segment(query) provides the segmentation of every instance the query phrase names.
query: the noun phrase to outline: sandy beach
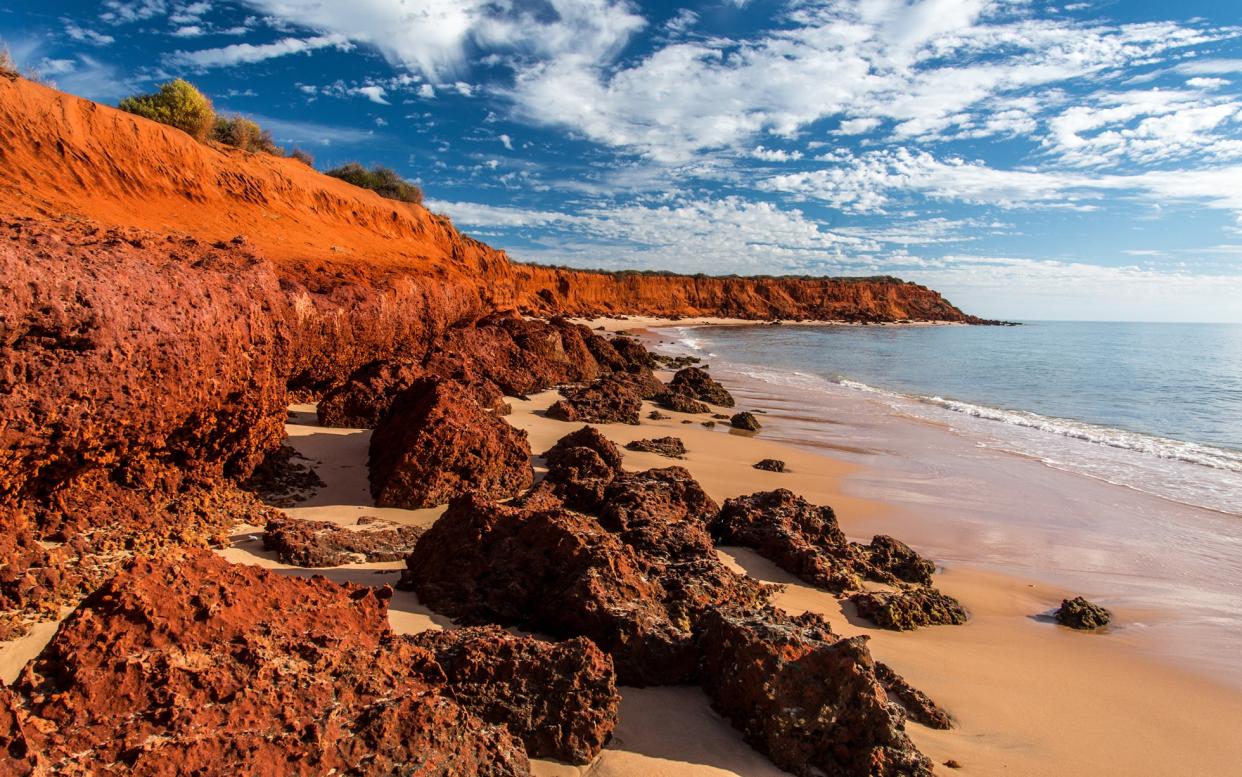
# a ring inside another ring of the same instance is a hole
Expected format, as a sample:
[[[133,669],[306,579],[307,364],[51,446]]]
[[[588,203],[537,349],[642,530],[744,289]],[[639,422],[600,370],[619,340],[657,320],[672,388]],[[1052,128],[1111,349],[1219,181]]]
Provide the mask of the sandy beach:
[[[932,627],[902,634],[867,627],[838,599],[802,583],[746,548],[721,548],[721,556],[739,572],[788,586],[775,602],[791,612],[814,611],[825,615],[841,635],[868,634],[873,652],[946,707],[957,723],[949,732],[907,723],[913,741],[939,765],[952,758],[962,769],[936,768],[947,773],[987,775],[1226,775],[1242,760],[1242,742],[1234,735],[1242,714],[1242,695],[1173,666],[1151,660],[1107,634],[1074,633],[1035,616],[1056,606],[1068,592],[1044,584],[955,567],[939,569],[936,586],[961,600],[973,615],[968,625]],[[701,419],[674,413],[672,419],[598,427],[619,445],[639,438],[672,435],[682,438],[689,454],[677,462],[652,453],[626,452],[624,466],[632,471],[675,464],[687,467],[715,500],[781,487],[835,508],[843,529],[855,539],[868,539],[856,526],[904,537],[907,519],[885,504],[843,495],[842,480],[861,474],[859,465],[721,426],[704,429]],[[623,688],[620,721],[610,745],[587,768],[542,761],[534,766],[540,775],[761,775],[781,773],[711,709],[706,697],[697,687]],[[374,508],[367,489],[366,454],[370,431],[318,427],[311,404],[290,407],[289,443],[312,463],[327,485],[288,514],[351,525],[365,514],[413,525],[430,525],[441,511]],[[260,526],[238,526],[224,558],[299,575],[322,574],[331,579],[372,585],[395,581],[403,562],[360,564],[316,570],[288,567],[262,548]],[[578,426],[549,419],[542,413],[558,396],[551,391],[513,402],[509,422],[529,432],[532,451],[541,452]],[[397,591],[391,602],[390,622],[400,634],[453,626],[452,622],[422,606],[413,593]],[[9,682],[54,633],[55,624],[48,623],[0,650],[0,677]],[[751,465],[762,458],[780,458],[789,466],[786,473],[759,471]]]

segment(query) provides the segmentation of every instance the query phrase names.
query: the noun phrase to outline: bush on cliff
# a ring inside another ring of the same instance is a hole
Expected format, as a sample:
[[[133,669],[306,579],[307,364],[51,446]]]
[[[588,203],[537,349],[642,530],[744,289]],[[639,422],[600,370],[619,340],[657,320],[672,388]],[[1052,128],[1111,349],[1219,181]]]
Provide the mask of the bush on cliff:
[[[309,167],[314,167],[314,160],[311,154],[304,150],[299,148],[296,148],[289,152],[288,157],[303,163]]]
[[[394,170],[378,165],[368,170],[360,164],[351,162],[326,172],[326,174],[340,179],[359,187],[373,190],[383,197],[400,201],[421,204],[423,200],[423,193],[419,187],[404,180]]]
[[[0,76],[11,80],[20,77],[20,72],[7,47],[0,50]]]
[[[181,129],[199,141],[205,141],[216,127],[216,115],[211,101],[193,85],[179,78],[160,85],[159,90],[151,94],[130,96],[121,101],[118,106],[122,110]]]
[[[241,116],[231,118],[220,117],[216,119],[212,138],[221,143],[241,149],[249,152],[275,154],[284,152],[274,143],[269,133],[252,120]]]

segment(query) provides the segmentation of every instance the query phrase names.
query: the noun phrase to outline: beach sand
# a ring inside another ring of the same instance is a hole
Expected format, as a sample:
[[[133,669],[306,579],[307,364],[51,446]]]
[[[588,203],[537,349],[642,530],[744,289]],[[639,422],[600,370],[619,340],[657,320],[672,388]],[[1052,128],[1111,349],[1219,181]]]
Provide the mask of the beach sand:
[[[757,578],[789,585],[776,603],[792,612],[812,610],[827,616],[841,635],[869,634],[873,652],[942,704],[958,722],[951,731],[935,731],[910,722],[907,727],[916,744],[937,763],[938,773],[986,775],[1235,775],[1242,760],[1242,740],[1235,735],[1242,720],[1242,695],[1172,666],[1148,659],[1107,634],[1074,633],[1040,618],[1068,593],[1049,586],[962,568],[941,569],[935,583],[971,609],[971,623],[897,634],[867,627],[834,597],[805,585],[747,549],[722,548],[722,559]],[[633,470],[677,464],[687,467],[715,500],[781,487],[834,507],[847,534],[860,525],[901,538],[908,519],[883,504],[842,495],[841,480],[860,471],[859,465],[720,426],[709,430],[698,423],[707,417],[672,414],[672,420],[647,420],[639,426],[607,425],[598,427],[619,445],[641,437],[679,436],[689,451],[684,461],[626,450],[624,466]],[[620,721],[611,743],[590,766],[577,767],[546,761],[533,763],[538,775],[769,775],[782,773],[741,739],[696,687],[623,688]],[[292,406],[288,443],[312,461],[327,486],[288,513],[350,525],[364,514],[416,525],[430,525],[441,511],[378,509],[371,504],[366,473],[367,430],[327,429],[315,425],[313,405]],[[242,526],[222,555],[235,562],[258,564],[289,574],[313,575],[371,585],[395,582],[403,563],[360,564],[317,570],[287,567],[261,548],[260,527]],[[514,411],[506,420],[528,432],[536,454],[579,426],[548,419],[543,412],[557,396],[548,392],[512,402]],[[423,607],[413,593],[398,591],[390,603],[390,624],[401,634],[453,626],[450,620]],[[56,624],[42,624],[30,635],[0,648],[0,677],[9,682],[53,634]],[[762,457],[783,459],[790,471],[776,474],[751,467]],[[962,765],[960,771],[939,766],[951,758]]]

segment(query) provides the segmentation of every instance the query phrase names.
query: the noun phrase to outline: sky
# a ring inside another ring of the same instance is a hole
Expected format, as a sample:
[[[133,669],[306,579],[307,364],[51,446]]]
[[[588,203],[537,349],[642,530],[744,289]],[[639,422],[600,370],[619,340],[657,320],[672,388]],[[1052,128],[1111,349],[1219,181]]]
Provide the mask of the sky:
[[[348,161],[387,165],[424,187],[430,209],[450,215],[458,227],[524,261],[608,269],[659,269],[712,274],[893,275],[934,287],[970,313],[1006,319],[1242,321],[1242,0],[1126,0],[1050,3],[1021,0],[714,0],[657,3],[622,0],[112,0],[89,3],[9,0],[0,9],[0,38],[21,66],[65,91],[110,104],[180,75],[202,88],[222,112],[254,117],[283,145],[309,150],[322,170]]]

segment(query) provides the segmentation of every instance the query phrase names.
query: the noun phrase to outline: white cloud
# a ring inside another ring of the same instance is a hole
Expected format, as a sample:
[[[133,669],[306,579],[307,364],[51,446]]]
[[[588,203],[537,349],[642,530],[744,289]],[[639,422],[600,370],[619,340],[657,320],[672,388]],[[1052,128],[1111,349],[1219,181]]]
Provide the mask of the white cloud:
[[[378,104],[386,105],[390,104],[386,98],[386,91],[382,86],[374,85],[367,85],[351,90],[354,93],[365,97],[371,101]]]
[[[424,83],[419,86],[418,91],[419,96],[426,99],[432,99],[436,97],[436,93],[432,85]]]
[[[106,22],[117,24],[130,23],[145,20],[166,13],[168,4],[163,0],[107,0],[102,4],[104,9],[99,17]]]
[[[818,170],[773,176],[759,183],[759,188],[822,201],[842,210],[861,213],[882,212],[899,193],[914,193],[933,199],[1003,207],[1090,208],[1106,193],[1114,196],[1128,194],[1157,201],[1181,201],[1231,211],[1242,219],[1242,165],[1198,169],[1105,175],[1068,171],[1000,169],[958,158],[939,159],[928,153],[901,148],[855,155],[843,151],[819,157],[830,164]]]
[[[333,46],[340,50],[348,50],[353,46],[345,36],[337,34],[328,34],[307,38],[285,38],[271,43],[258,45],[246,43],[234,44],[224,47],[191,51],[176,51],[169,54],[166,59],[172,64],[201,68],[225,67],[258,62],[291,54],[304,53]]]
[[[802,159],[803,155],[801,151],[789,151],[781,149],[769,149],[760,145],[748,152],[748,156],[765,161],[774,162],[781,162],[796,161]]]
[[[547,0],[546,9],[525,9],[514,4],[477,0],[355,0],[349,3],[336,3],[319,0],[245,0],[249,6],[298,26],[331,31],[356,42],[373,46],[392,62],[419,71],[434,81],[461,70],[467,48],[472,44],[517,55],[554,59],[571,58],[583,61],[598,61],[611,57],[644,22],[621,0]]]
[[[186,25],[175,30],[170,34],[174,37],[199,37],[207,33],[201,25]]]
[[[1031,18],[1027,4],[966,0],[876,1],[806,0],[787,19],[793,24],[745,39],[671,43],[624,67],[607,70],[574,61],[544,61],[519,69],[512,94],[521,115],[533,121],[570,128],[601,144],[630,149],[662,162],[682,161],[707,149],[742,146],[763,130],[792,138],[815,121],[841,116],[843,134],[864,134],[890,121],[894,138],[927,140],[942,135],[1014,134],[1032,131],[1037,125],[1029,110],[1012,106],[1031,89],[1100,75],[1111,69],[1146,63],[1186,46],[1237,36],[1240,31],[1163,23],[1115,25]]]
[[[99,46],[104,46],[112,43],[116,40],[113,36],[101,33],[94,30],[83,28],[71,20],[66,18],[61,18],[65,33],[73,40]]]
[[[513,149],[512,141],[510,136],[506,134],[502,134],[498,136],[498,139],[503,145],[506,149],[512,151]]]

